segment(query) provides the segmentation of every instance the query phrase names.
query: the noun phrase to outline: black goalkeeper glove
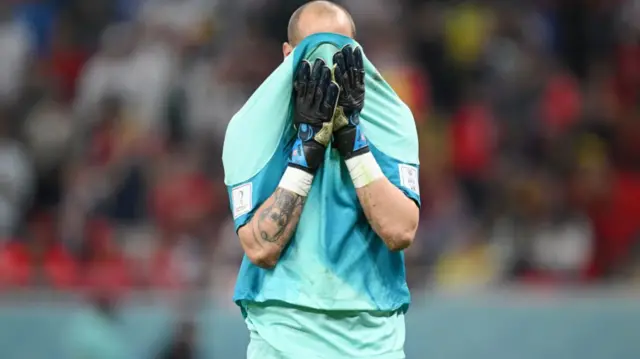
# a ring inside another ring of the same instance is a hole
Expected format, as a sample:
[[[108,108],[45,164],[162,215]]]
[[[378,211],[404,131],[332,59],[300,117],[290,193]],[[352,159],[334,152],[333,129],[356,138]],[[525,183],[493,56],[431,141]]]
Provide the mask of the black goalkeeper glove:
[[[334,140],[334,145],[345,159],[369,152],[369,145],[361,129],[359,118],[360,113],[364,107],[365,91],[365,74],[363,62],[363,55],[360,48],[353,49],[349,44],[340,51],[335,54],[333,58],[335,69],[334,71],[335,79],[341,89],[336,112],[333,120]]]
[[[297,131],[297,137],[292,150],[289,166],[295,167],[313,175],[324,159],[325,150],[331,139],[333,125],[332,121],[338,100],[340,89],[336,82],[332,81],[331,69],[320,59],[316,59],[312,69],[309,62],[304,61],[299,65],[294,83],[295,110],[294,115],[294,125]]]

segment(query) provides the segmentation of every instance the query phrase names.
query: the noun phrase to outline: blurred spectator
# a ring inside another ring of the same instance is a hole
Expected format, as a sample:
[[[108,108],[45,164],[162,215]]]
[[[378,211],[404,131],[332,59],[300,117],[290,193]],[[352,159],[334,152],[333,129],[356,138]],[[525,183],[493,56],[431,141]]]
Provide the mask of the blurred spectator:
[[[128,96],[126,84],[130,74],[127,67],[129,58],[136,44],[135,28],[129,24],[119,24],[111,26],[102,36],[99,50],[88,62],[80,75],[79,92],[75,102],[75,110],[77,115],[87,121],[91,121],[90,114],[97,109],[100,103],[105,97],[117,95],[124,97]]]
[[[162,114],[164,103],[168,96],[174,67],[174,60],[170,47],[139,24],[118,24],[107,29],[103,36],[99,52],[87,64],[81,75],[80,94],[76,101],[76,113],[91,124],[90,115],[97,107],[103,98],[117,94],[125,101],[125,108],[131,115],[132,125],[139,131],[146,133],[152,130],[163,132],[163,128],[158,128],[164,118]]]
[[[62,196],[62,189],[63,172],[67,163],[68,156],[72,153],[75,133],[73,117],[68,107],[52,94],[39,101],[33,108],[23,124],[23,136],[36,173],[36,192],[34,200],[34,206],[39,207],[51,208],[59,204]]]
[[[445,39],[448,53],[450,58],[460,70],[467,71],[471,71],[476,70],[481,53],[488,39],[489,31],[492,25],[493,17],[491,10],[475,2],[469,1],[464,1],[459,4],[453,6],[445,11]]]
[[[479,94],[473,93],[466,102],[461,105],[452,120],[451,134],[452,152],[452,164],[466,196],[470,209],[475,217],[481,217],[487,208],[487,197],[489,190],[487,184],[488,179],[493,164],[494,148],[496,141],[496,131],[494,127],[495,121],[490,109]]]
[[[76,89],[77,81],[86,62],[90,56],[90,52],[84,47],[76,37],[74,32],[75,28],[71,18],[67,17],[61,17],[57,23],[52,34],[52,40],[51,51],[48,60],[48,69],[49,75],[59,88],[60,94],[57,96],[66,103],[71,102],[76,94]]]
[[[23,85],[24,73],[27,68],[27,63],[31,60],[30,56],[32,51],[32,35],[26,25],[13,16],[12,10],[7,2],[0,3],[0,47],[2,50],[2,55],[0,58],[0,102],[7,103],[12,100],[15,100]]]
[[[0,284],[18,287],[37,286],[44,286],[59,289],[72,289],[77,283],[78,268],[77,264],[71,255],[64,247],[57,236],[56,220],[46,213],[36,213],[29,219],[27,235],[25,240],[15,240],[8,243],[0,250]]]
[[[558,73],[551,76],[543,91],[540,118],[544,121],[545,137],[550,136],[554,136],[566,133],[568,129],[572,127],[579,118],[581,114],[580,112],[582,107],[581,96],[576,80],[567,73]]]
[[[211,1],[203,0],[155,0],[144,2],[140,14],[140,21],[151,28],[170,33],[172,36],[176,36],[180,41],[184,41],[188,43],[197,43],[201,36],[202,32],[206,30],[207,24],[210,20],[214,7]]]
[[[103,285],[105,282],[114,289],[121,290],[132,287],[135,279],[133,275],[131,264],[125,256],[118,243],[115,234],[115,230],[108,221],[98,218],[87,221],[84,232],[84,241],[80,256],[82,264],[84,268],[81,279],[81,285],[85,288],[94,288]]]
[[[424,72],[408,54],[408,45],[401,31],[384,28],[384,32],[378,29],[370,29],[360,41],[366,48],[367,57],[373,61],[380,73],[403,101],[407,104],[412,111],[417,124],[421,124],[427,119],[430,109],[428,77]]]
[[[197,60],[186,72],[181,82],[181,86],[184,90],[187,97],[185,113],[185,126],[190,139],[197,140],[205,139],[222,143],[228,122],[243,105],[246,94],[241,85],[225,74],[226,67],[224,61],[217,59],[202,58]]]
[[[188,163],[188,159],[179,154],[172,158],[168,158],[158,176],[158,181],[152,192],[152,209],[157,224],[161,232],[160,237],[151,262],[152,283],[166,287],[190,285],[201,281],[204,270],[203,266],[206,259],[201,249],[208,248],[203,241],[210,242],[214,240],[206,229],[206,223],[212,220],[208,217],[212,212],[212,190],[208,181]]]
[[[97,121],[91,128],[89,139],[85,153],[78,164],[79,170],[86,173],[88,177],[81,188],[77,182],[71,184],[74,188],[70,195],[83,196],[74,192],[85,186],[84,195],[90,196],[83,205],[80,197],[74,201],[79,205],[87,206],[82,210],[101,209],[113,219],[129,222],[134,222],[140,219],[144,211],[145,182],[141,166],[146,153],[149,148],[147,143],[137,130],[136,125],[126,114],[123,101],[118,97],[106,97],[101,101]],[[74,203],[73,197],[68,201]]]
[[[13,15],[23,23],[29,30],[30,34],[29,41],[38,56],[47,56],[50,49],[51,33],[59,14],[61,2],[53,0],[41,1],[32,1],[9,2],[3,2],[3,4],[10,4]]]
[[[509,207],[509,215],[501,217],[494,226],[491,241],[496,247],[502,262],[502,269],[507,277],[514,276],[526,281],[553,283],[581,282],[583,273],[589,262],[592,249],[593,231],[586,217],[562,205],[565,196],[547,173],[522,173],[510,190]]]
[[[590,212],[597,238],[593,264],[590,275],[597,278],[608,276],[617,270],[633,247],[633,241],[640,228],[640,179],[637,174],[629,173],[617,173],[612,176],[611,183],[611,192],[604,202],[594,202]]]
[[[0,238],[5,238],[14,235],[20,224],[23,215],[26,211],[27,202],[33,193],[33,170],[31,161],[23,147],[20,143],[9,136],[8,119],[6,110],[0,107]]]

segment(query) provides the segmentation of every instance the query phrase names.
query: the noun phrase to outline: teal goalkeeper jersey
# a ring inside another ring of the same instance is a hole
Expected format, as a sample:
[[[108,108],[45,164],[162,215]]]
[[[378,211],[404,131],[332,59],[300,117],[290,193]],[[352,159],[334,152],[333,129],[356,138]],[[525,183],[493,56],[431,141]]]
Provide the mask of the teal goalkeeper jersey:
[[[404,312],[384,312],[316,311],[292,306],[254,303],[244,305],[247,315],[245,319],[251,338],[246,359],[355,359],[404,359],[405,327]]]
[[[329,146],[323,163],[315,176],[297,228],[275,268],[268,270],[254,266],[245,255],[239,272],[234,297],[236,303],[262,303],[276,301],[302,307],[328,311],[359,311],[386,312],[405,311],[411,301],[405,277],[403,252],[391,252],[373,230],[364,215],[346,166],[336,150]],[[250,221],[255,212],[276,189],[287,165],[293,143],[291,88],[294,69],[303,58],[312,61],[320,56],[329,64],[334,53],[347,43],[357,44],[352,40],[336,34],[319,34],[307,38],[262,85],[232,120],[226,133],[223,158],[227,186],[236,230]],[[363,130],[369,141],[372,153],[387,178],[408,197],[420,205],[418,182],[418,145],[415,124],[411,113],[370,63],[366,60],[366,91],[365,107],[361,115]]]

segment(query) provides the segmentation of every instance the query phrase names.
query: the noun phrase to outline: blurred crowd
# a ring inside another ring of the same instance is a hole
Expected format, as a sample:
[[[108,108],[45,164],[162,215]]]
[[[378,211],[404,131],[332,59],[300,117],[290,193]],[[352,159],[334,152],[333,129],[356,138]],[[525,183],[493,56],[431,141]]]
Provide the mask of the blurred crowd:
[[[285,40],[288,17],[304,0],[15,0],[0,2],[0,290],[40,287],[75,290],[98,284],[118,288],[209,288],[230,293],[242,255],[233,227],[221,165],[221,147],[227,122],[282,59],[281,44]],[[629,283],[640,277],[640,0],[529,0],[525,1],[343,0],[358,25],[358,40],[386,79],[412,108],[420,136],[422,219],[415,245],[406,252],[410,286],[452,288],[516,282],[550,286],[619,281]]]

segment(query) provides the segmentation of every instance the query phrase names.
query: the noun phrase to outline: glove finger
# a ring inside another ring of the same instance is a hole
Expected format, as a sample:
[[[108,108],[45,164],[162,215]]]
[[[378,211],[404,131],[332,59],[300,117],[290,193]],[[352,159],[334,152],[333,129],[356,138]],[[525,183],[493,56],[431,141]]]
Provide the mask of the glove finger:
[[[323,85],[323,89],[324,87],[326,89],[332,80],[332,76],[331,69],[327,66],[323,66],[322,71],[321,69],[321,74],[319,83]]]
[[[295,97],[295,102],[297,108],[303,106],[306,96],[310,79],[310,63],[301,63],[296,79],[294,83]]]
[[[314,104],[316,105],[318,109],[321,108],[323,100],[330,84],[331,84],[331,70],[326,66],[321,67],[321,73],[317,88],[316,87],[316,92],[314,100]]]
[[[298,67],[294,82],[294,88],[297,97],[304,97],[306,93],[307,85],[309,81],[310,77],[311,68],[309,62],[305,60],[306,61],[302,61]]]
[[[351,88],[355,88],[355,61],[354,56],[353,49],[349,44],[342,49],[342,51],[345,61],[347,75],[348,73],[349,84]]]
[[[322,59],[316,59],[312,68],[310,81],[308,85],[305,100],[306,104],[310,106],[314,103],[314,98],[316,94],[316,89],[318,85],[322,72],[323,66],[326,66]]]
[[[295,80],[297,82],[305,82],[305,83],[309,81],[311,72],[311,67],[310,63],[306,60],[303,60],[299,65],[296,73]]]
[[[344,82],[345,76],[347,72],[346,69],[347,69],[344,57],[342,51],[338,52],[334,55],[333,60],[334,64],[337,65],[336,72],[336,82],[338,82],[339,86],[343,87],[343,89],[346,84]]]
[[[335,81],[331,81],[328,86],[327,90],[326,90],[324,99],[323,104],[323,109],[328,118],[331,119],[336,108],[340,92],[340,87]]]
[[[327,67],[325,62],[321,58],[317,58],[319,59],[316,59],[313,66],[311,78],[315,81],[319,81],[323,72],[323,69]]]
[[[355,69],[358,71],[364,70],[364,65],[362,49],[359,47],[353,51],[354,65]]]
[[[356,83],[359,88],[363,87],[364,85],[364,74],[365,76],[364,65],[363,54],[361,49],[359,46],[354,52],[354,62],[356,73]]]

